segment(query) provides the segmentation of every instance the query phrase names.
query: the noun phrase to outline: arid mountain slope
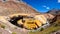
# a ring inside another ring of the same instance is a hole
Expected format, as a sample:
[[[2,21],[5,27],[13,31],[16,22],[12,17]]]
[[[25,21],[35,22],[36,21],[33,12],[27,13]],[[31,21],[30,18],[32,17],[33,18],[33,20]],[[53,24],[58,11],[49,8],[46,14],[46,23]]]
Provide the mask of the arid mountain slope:
[[[7,0],[3,2],[3,0],[0,0],[0,15],[8,15],[6,14],[10,15],[8,14],[20,13],[25,13],[30,14],[34,13],[38,14],[36,13],[41,14],[39,13],[30,6],[25,3],[21,1],[19,2],[15,1],[11,1]]]

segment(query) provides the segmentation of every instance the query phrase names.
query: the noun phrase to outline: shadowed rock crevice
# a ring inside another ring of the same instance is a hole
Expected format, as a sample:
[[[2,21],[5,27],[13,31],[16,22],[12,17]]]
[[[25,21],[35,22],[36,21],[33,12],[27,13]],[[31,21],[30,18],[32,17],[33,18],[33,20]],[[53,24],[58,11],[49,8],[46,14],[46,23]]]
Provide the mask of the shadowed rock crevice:
[[[16,22],[21,19],[23,20],[23,16],[17,16],[19,17],[14,16],[13,18],[10,19],[12,20],[8,21],[15,25],[19,27],[23,28],[23,25],[20,25]]]

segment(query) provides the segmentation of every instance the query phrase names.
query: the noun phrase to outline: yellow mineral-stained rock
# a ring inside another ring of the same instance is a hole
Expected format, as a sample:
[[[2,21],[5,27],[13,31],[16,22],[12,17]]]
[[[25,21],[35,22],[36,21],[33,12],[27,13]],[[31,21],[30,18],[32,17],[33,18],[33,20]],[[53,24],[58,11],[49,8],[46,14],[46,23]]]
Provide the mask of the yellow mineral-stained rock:
[[[24,22],[24,27],[28,29],[33,29],[37,27],[37,26],[34,21],[35,20],[28,20],[30,19],[26,20],[25,24]]]
[[[17,23],[20,24],[18,25],[23,24],[22,20],[23,19],[17,21]]]
[[[47,21],[46,17],[43,15],[36,15],[34,18],[38,20],[40,20],[41,23],[45,24]]]
[[[42,27],[42,22],[39,20],[34,20],[35,24],[40,27],[41,25]]]
[[[23,23],[21,19],[17,21],[19,22],[17,22],[20,26],[21,24],[25,27],[23,28],[32,29],[37,28],[41,26],[42,26],[43,23],[39,20],[37,20],[32,18],[28,19],[30,18],[26,19],[25,19]]]
[[[10,15],[10,17],[15,19],[12,19],[13,20],[13,23],[17,21],[17,23],[18,25],[22,25],[23,28],[31,29],[31,30],[35,28],[41,27],[42,25],[47,23],[47,18],[44,15],[40,14],[40,15],[35,15],[31,18],[31,14],[13,14],[13,15]],[[22,16],[22,17],[21,16]],[[15,18],[14,17],[15,17]],[[21,17],[21,18],[20,17]],[[19,18],[19,19],[18,18]],[[17,20],[18,19],[18,20]]]

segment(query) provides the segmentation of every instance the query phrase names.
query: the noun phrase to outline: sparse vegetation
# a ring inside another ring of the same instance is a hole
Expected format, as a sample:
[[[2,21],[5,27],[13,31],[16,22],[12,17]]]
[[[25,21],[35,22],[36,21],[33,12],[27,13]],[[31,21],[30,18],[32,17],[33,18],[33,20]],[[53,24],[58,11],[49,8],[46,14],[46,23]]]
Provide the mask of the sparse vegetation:
[[[43,28],[42,27],[40,31],[43,31],[45,29]]]
[[[5,25],[1,25],[1,28],[5,29]]]
[[[16,34],[16,32],[12,32],[12,34]]]
[[[59,25],[60,25],[60,20],[57,20],[55,23]]]

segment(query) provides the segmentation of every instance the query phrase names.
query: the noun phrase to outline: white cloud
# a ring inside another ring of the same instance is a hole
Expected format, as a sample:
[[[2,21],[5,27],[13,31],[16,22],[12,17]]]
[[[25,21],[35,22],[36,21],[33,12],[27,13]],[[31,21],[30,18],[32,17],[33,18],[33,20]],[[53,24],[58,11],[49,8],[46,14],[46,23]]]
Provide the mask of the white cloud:
[[[58,0],[58,3],[60,3],[60,0]]]
[[[48,7],[46,7],[46,9],[51,9]]]
[[[46,9],[50,9],[51,8],[45,5],[42,6]]]

